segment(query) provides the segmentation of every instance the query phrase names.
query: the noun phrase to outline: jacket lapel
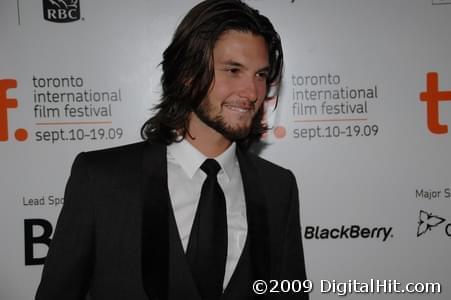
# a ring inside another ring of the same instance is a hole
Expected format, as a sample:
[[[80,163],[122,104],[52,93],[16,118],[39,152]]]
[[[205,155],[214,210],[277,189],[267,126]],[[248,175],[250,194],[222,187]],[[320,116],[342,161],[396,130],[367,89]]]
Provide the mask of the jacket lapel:
[[[254,279],[261,279],[265,280],[269,279],[270,269],[270,255],[269,232],[267,207],[265,195],[263,193],[259,178],[258,170],[247,154],[237,147],[237,157],[239,162],[243,183],[245,195],[247,220],[248,224],[248,236],[247,240],[250,252],[252,269]]]
[[[200,299],[198,295],[187,264],[184,251],[181,242],[171,204],[167,181],[167,158],[165,145],[146,143],[143,151],[142,198],[142,271],[144,288],[150,299],[180,299],[184,297],[188,299]]]
[[[142,155],[142,180],[141,184],[142,198],[142,272],[144,288],[150,299],[167,299],[168,287],[168,264],[169,242],[169,227],[168,222],[169,218],[169,194],[167,186],[167,169],[166,146],[161,144],[152,144],[146,141]]]

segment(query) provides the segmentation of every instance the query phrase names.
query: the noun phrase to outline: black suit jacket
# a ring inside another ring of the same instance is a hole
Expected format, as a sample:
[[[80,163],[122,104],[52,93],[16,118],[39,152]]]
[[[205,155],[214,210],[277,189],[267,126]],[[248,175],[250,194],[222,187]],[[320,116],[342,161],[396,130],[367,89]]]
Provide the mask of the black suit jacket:
[[[91,299],[188,299],[200,299],[187,266],[171,207],[167,183],[166,146],[147,142],[143,142],[121,147],[79,154],[75,160],[65,193],[65,202],[59,217],[36,296],[37,300],[85,299],[88,293]],[[305,271],[299,217],[298,191],[295,179],[291,172],[237,148],[237,155],[241,170],[246,202],[248,229],[247,241],[240,259],[224,294],[223,299],[253,299],[252,282],[257,279],[270,280],[305,280]],[[308,294],[266,293],[266,299],[308,299]]]

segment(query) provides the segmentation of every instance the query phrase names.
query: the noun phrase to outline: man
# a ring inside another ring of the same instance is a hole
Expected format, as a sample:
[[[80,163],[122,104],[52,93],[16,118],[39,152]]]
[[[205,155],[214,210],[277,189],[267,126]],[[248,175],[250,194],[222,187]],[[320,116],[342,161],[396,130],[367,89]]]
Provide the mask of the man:
[[[194,7],[181,22],[163,56],[162,99],[154,116],[147,121],[142,130],[145,142],[109,149],[80,154],[75,160],[66,190],[65,201],[48,255],[36,299],[84,299],[87,294],[93,299],[250,299],[258,296],[251,287],[256,280],[265,280],[270,288],[269,280],[305,280],[305,272],[300,227],[297,184],[291,172],[251,154],[248,149],[267,129],[262,123],[263,103],[268,96],[270,87],[280,82],[283,61],[280,39],[269,20],[239,0],[207,0]],[[307,293],[270,293],[259,296],[271,299],[308,299]]]

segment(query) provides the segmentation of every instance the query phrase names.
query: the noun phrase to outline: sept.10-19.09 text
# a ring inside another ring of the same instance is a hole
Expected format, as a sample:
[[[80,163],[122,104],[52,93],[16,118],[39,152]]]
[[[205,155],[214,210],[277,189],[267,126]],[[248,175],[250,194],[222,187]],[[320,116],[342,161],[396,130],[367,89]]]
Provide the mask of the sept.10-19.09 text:
[[[356,137],[365,137],[376,136],[379,132],[379,126],[375,124],[371,125],[348,125],[342,126],[338,125],[332,126],[323,126],[319,125],[310,127],[298,128],[293,129],[293,137],[299,139],[306,139],[308,140],[326,138]]]
[[[122,138],[124,132],[122,128],[78,128],[64,129],[62,128],[50,130],[41,130],[35,132],[35,140],[38,142],[48,142],[52,143],[61,142],[96,140],[118,140]]]

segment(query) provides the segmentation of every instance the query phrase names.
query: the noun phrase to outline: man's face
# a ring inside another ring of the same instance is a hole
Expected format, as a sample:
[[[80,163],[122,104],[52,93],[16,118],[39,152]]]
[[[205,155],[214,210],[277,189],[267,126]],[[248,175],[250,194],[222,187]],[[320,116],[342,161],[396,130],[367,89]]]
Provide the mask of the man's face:
[[[252,122],[266,97],[266,83],[269,66],[267,45],[263,37],[244,32],[230,30],[222,34],[216,43],[213,50],[214,78],[206,98],[201,103],[195,112],[198,119],[231,141],[244,138],[249,134]]]

